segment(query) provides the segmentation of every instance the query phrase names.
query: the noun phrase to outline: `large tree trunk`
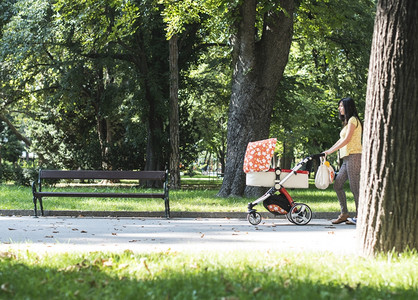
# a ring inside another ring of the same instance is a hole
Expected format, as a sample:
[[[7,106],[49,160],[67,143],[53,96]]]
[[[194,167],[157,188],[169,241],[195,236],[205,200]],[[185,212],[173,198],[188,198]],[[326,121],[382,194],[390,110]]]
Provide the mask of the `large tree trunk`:
[[[288,56],[293,32],[293,22],[294,0],[280,0],[280,6],[287,12],[268,11],[264,17],[264,27],[261,38],[258,42],[255,28],[257,0],[243,0],[240,8],[240,17],[237,23],[237,35],[232,37],[233,53],[233,65],[234,69],[231,100],[230,100],[227,136],[227,150],[226,167],[224,181],[218,195],[223,197],[232,196],[243,196],[245,189],[245,175],[242,169],[247,142],[268,138],[273,104],[279,83],[288,60]],[[245,195],[252,195],[251,189],[246,190]]]
[[[364,146],[363,152],[359,206],[359,223],[358,227],[360,248],[364,254],[368,255],[395,250],[400,252],[407,249],[418,248],[418,204],[417,200],[418,190],[417,146],[418,142],[418,85],[418,0],[380,0],[377,9],[370,63],[363,142]]]
[[[175,189],[180,189],[180,171],[179,167],[180,163],[179,152],[179,115],[178,92],[179,77],[178,70],[178,54],[177,35],[173,35],[169,40],[170,64],[170,119],[170,165],[169,167],[170,171],[170,188]]]

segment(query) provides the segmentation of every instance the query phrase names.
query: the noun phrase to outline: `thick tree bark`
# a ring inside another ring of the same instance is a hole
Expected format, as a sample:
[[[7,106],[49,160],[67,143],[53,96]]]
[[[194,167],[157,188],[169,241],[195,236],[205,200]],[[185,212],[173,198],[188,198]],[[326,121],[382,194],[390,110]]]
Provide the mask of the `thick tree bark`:
[[[170,155],[170,188],[175,189],[179,189],[181,185],[180,180],[180,171],[179,167],[180,163],[179,152],[179,115],[178,92],[179,77],[178,72],[178,48],[177,41],[178,39],[176,35],[175,35],[169,39],[170,65],[170,111],[169,115],[170,119],[170,146],[171,150]]]
[[[218,194],[223,197],[234,196],[251,195],[253,191],[245,187],[245,175],[243,171],[243,163],[247,142],[268,138],[273,104],[279,83],[288,60],[288,56],[293,32],[293,22],[294,0],[280,0],[280,6],[287,12],[270,11],[264,15],[264,28],[261,39],[257,41],[257,35],[255,29],[257,0],[243,0],[240,8],[240,17],[237,24],[237,34],[232,37],[233,51],[233,66],[234,70],[232,88],[232,93],[230,101],[227,135],[227,153],[225,175],[222,187]]]
[[[358,228],[360,248],[364,254],[368,255],[395,250],[400,252],[409,248],[418,248],[418,204],[417,200],[418,190],[417,146],[418,142],[418,28],[418,2],[414,0],[379,0],[377,10],[370,63],[363,141],[364,145],[362,163]]]

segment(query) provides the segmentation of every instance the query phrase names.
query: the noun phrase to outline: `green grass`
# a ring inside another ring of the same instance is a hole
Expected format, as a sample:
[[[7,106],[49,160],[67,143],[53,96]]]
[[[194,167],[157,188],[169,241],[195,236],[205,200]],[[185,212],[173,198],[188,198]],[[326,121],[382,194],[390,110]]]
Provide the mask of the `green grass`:
[[[206,252],[200,253],[170,252],[146,254],[135,254],[128,250],[121,253],[108,253],[96,252],[90,253],[38,254],[31,252],[0,252],[0,299],[232,299],[406,299],[417,299],[418,257],[415,252],[371,258],[315,253],[235,252]]]
[[[247,204],[256,198],[221,198],[216,196],[219,188],[219,183],[210,188],[199,183],[205,179],[198,179],[194,184],[189,183],[187,189],[183,190],[174,190],[170,191],[170,211],[218,212],[245,212],[247,209]],[[105,198],[51,198],[43,198],[44,209],[49,210],[79,210],[90,211],[94,210],[107,211],[160,211],[164,209],[164,205],[161,199]],[[301,202],[309,205],[314,212],[340,212],[338,200],[331,186],[326,190],[317,190],[312,183],[309,189],[299,189],[289,190],[289,194],[291,195],[295,202]],[[29,210],[33,209],[32,194],[31,188],[12,185],[0,184],[0,209],[18,209]],[[79,191],[92,191],[119,192],[123,191],[130,192],[144,192],[143,189],[132,187],[127,188],[114,186],[106,187],[79,187],[69,186],[64,190]],[[348,207],[350,211],[354,211],[355,207],[352,195],[347,186]],[[47,187],[43,189],[51,191],[63,188],[51,187]],[[265,209],[261,207],[258,209],[262,211]]]

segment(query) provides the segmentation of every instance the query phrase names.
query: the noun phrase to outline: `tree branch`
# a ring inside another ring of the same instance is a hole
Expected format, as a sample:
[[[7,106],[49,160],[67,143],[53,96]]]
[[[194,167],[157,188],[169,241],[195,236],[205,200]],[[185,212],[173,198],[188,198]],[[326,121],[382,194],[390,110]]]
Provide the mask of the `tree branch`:
[[[28,147],[31,145],[31,141],[20,133],[17,129],[4,114],[0,113],[0,120],[4,121],[8,126],[14,135],[20,140],[24,142],[27,147]]]

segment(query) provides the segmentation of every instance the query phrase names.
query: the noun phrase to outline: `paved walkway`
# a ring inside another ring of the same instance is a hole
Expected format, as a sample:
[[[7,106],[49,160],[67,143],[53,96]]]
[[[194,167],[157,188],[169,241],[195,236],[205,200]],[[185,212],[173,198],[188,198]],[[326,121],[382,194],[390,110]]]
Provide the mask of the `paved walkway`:
[[[10,217],[0,216],[0,251],[7,251],[11,249],[29,249],[33,251],[48,252],[91,251],[121,251],[129,249],[135,252],[168,251],[194,251],[211,250],[218,251],[231,250],[250,251],[259,250],[332,252],[339,254],[356,254],[356,233],[355,226],[345,225],[332,225],[329,220],[321,219],[314,219],[306,226],[296,226],[285,219],[266,219],[256,226],[250,225],[247,220],[241,219],[213,218],[188,218],[176,219],[142,218],[103,218],[45,217],[35,218],[28,216],[18,217],[14,216]]]

